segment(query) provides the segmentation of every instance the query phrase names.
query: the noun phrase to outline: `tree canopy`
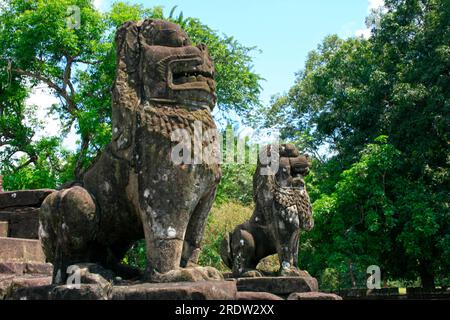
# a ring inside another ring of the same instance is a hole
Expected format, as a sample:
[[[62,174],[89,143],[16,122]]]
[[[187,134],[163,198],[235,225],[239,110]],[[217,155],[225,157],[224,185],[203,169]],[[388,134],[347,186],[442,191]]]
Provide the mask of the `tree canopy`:
[[[53,106],[52,111],[62,122],[62,137],[74,127],[81,139],[77,153],[68,157],[63,165],[73,171],[76,178],[81,176],[83,171],[109,141],[111,134],[111,96],[110,91],[115,75],[116,54],[113,42],[116,28],[126,21],[148,18],[168,19],[182,25],[194,42],[207,44],[217,69],[217,84],[218,106],[224,113],[231,110],[243,115],[259,103],[261,77],[252,70],[252,55],[256,48],[243,46],[232,37],[223,35],[203,24],[196,18],[184,18],[182,13],[175,17],[175,8],[166,17],[161,7],[147,8],[122,2],[113,3],[110,12],[102,13],[95,9],[90,0],[5,0],[0,7],[0,103],[2,107],[0,114],[0,133],[2,137],[2,145],[8,145],[9,152],[3,153],[8,161],[3,161],[0,170],[9,172],[5,176],[10,177],[29,165],[37,166],[37,156],[44,151],[35,148],[40,144],[34,141],[32,128],[25,125],[23,120],[26,110],[24,102],[31,90],[38,85],[45,85],[61,102]],[[80,26],[74,29],[67,23],[74,5],[80,9]],[[26,187],[26,185],[14,184],[13,179],[8,177],[4,182],[7,187]],[[10,161],[19,151],[24,161]]]
[[[448,278],[450,237],[449,187],[450,53],[450,2],[443,0],[386,0],[386,12],[374,12],[368,21],[374,35],[368,39],[358,38],[341,39],[336,36],[329,36],[309,55],[304,69],[298,73],[296,82],[289,92],[275,98],[273,104],[262,112],[265,126],[280,126],[285,139],[295,141],[314,154],[320,153],[320,148],[327,147],[332,151],[321,161],[317,161],[315,173],[310,179],[317,226],[310,236],[305,236],[302,255],[304,265],[319,275],[329,268],[348,275],[357,263],[362,275],[370,264],[378,264],[387,277],[402,277],[409,280],[420,275],[424,286],[434,286],[435,275]]]

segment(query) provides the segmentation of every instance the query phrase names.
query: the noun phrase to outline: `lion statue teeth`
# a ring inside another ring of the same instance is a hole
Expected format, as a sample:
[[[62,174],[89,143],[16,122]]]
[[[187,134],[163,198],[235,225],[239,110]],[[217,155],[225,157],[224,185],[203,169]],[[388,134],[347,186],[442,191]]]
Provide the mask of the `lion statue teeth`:
[[[305,185],[304,179],[309,173],[311,162],[309,156],[300,154],[294,146],[288,144],[279,146],[268,146],[263,152],[269,153],[278,152],[279,170],[270,174],[263,174],[262,169],[268,167],[259,162],[253,178],[255,209],[253,214],[249,221],[236,227],[234,231],[226,236],[221,245],[221,255],[224,262],[232,271],[234,277],[246,277],[263,276],[256,268],[261,259],[273,254],[278,254],[280,265],[280,275],[289,276],[301,276],[307,273],[298,269],[298,251],[300,230],[309,231],[314,227],[311,204]]]
[[[40,211],[40,237],[47,257],[54,265],[53,283],[64,283],[68,266],[80,263],[94,263],[116,271],[126,252],[135,241],[145,237],[148,265],[145,277],[154,282],[217,280],[222,278],[221,274],[213,268],[202,268],[196,265],[208,215],[215,197],[216,189],[221,177],[219,161],[205,161],[201,163],[174,163],[171,152],[178,142],[172,141],[172,134],[178,130],[185,130],[193,141],[196,127],[205,132],[216,132],[216,127],[211,114],[216,102],[214,65],[205,44],[193,45],[187,34],[176,24],[160,20],[146,20],[138,22],[127,22],[116,32],[117,66],[116,78],[112,91],[113,96],[112,113],[112,141],[93,165],[73,187],[56,192],[47,197]],[[213,134],[203,141],[203,146],[219,149],[219,143]]]

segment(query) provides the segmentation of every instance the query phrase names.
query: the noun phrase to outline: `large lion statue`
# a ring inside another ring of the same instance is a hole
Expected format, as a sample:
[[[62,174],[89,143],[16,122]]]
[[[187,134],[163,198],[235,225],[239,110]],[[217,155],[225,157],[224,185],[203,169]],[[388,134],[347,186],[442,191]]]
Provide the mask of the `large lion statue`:
[[[222,279],[221,273],[212,268],[196,266],[207,218],[216,194],[216,189],[221,177],[220,162],[205,158],[200,164],[187,161],[181,162],[173,161],[173,150],[180,142],[173,140],[173,134],[181,129],[188,133],[189,143],[193,142],[195,133],[204,148],[219,149],[219,142],[215,135],[201,135],[201,133],[217,130],[210,111],[215,107],[216,100],[213,62],[205,45],[192,45],[188,35],[176,24],[160,20],[147,20],[139,22],[127,22],[116,32],[117,72],[113,88],[112,119],[112,141],[78,183],[48,196],[42,206],[40,214],[40,235],[46,256],[54,265],[54,283],[65,283],[67,267],[79,263],[95,263],[114,271],[129,248],[136,240],[145,238],[147,250],[148,266],[145,278],[156,282],[209,280]]]
[[[287,276],[302,276],[306,274],[298,269],[298,257],[299,235],[301,230],[310,231],[314,225],[310,200],[305,186],[304,177],[308,174],[311,163],[308,155],[301,155],[293,145],[285,145],[277,146],[271,145],[264,149],[264,153],[277,153],[278,157],[271,156],[272,159],[278,159],[278,170],[275,172],[269,168],[270,163],[263,164],[259,160],[253,180],[255,210],[249,221],[236,227],[234,231],[226,236],[222,243],[221,250],[221,255],[224,262],[233,272],[233,277],[248,277],[261,276],[260,272],[255,269],[262,258],[278,253],[280,265],[280,275]]]

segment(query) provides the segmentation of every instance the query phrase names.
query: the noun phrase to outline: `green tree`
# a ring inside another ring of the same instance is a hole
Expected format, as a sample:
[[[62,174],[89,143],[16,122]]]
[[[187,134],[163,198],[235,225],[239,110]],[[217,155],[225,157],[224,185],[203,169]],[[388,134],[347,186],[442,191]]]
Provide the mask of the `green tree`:
[[[318,228],[330,228],[327,232],[316,231],[315,245],[332,263],[325,265],[316,264],[313,268],[317,272],[326,268],[348,268],[360,264],[359,268],[372,261],[383,265],[385,274],[395,277],[411,279],[417,275],[421,277],[423,286],[433,287],[437,278],[448,277],[449,215],[449,173],[450,69],[450,2],[443,0],[385,0],[386,12],[378,11],[367,19],[373,35],[370,39],[356,38],[340,39],[336,36],[328,36],[317,49],[309,54],[305,67],[298,75],[296,82],[287,94],[275,98],[273,104],[261,113],[266,126],[281,125],[284,138],[301,142],[307,150],[315,154],[326,145],[331,149],[328,158],[315,163],[315,173],[308,179],[311,183],[311,194],[318,217]],[[361,174],[361,166],[368,165],[369,158],[360,156],[361,152],[372,154],[374,159],[388,155],[376,152],[370,143],[382,135],[388,136],[386,143],[402,156],[393,158],[395,163],[371,167]],[[390,172],[388,187],[375,179],[382,178],[383,169]],[[394,228],[386,226],[387,212],[395,218]],[[361,221],[355,228],[362,232],[348,232],[346,240],[342,233]],[[379,245],[386,246],[390,250],[382,251]],[[364,179],[348,176],[362,174]],[[378,228],[379,220],[384,222]]]
[[[223,36],[194,18],[173,17],[174,9],[169,17],[165,17],[161,6],[148,9],[142,6],[118,2],[113,5],[110,11],[104,14],[96,10],[90,0],[5,0],[0,7],[0,60],[3,72],[13,77],[24,92],[40,83],[46,85],[61,102],[53,107],[52,111],[58,115],[62,123],[62,137],[74,126],[81,139],[77,155],[69,161],[74,168],[76,177],[80,178],[87,167],[110,139],[111,105],[110,89],[114,80],[116,58],[113,38],[116,28],[127,20],[137,20],[145,18],[162,18],[172,20],[183,25],[195,43],[202,41],[207,44],[216,63],[218,103],[219,108],[224,111],[234,110],[242,115],[258,103],[261,77],[253,72],[251,62],[254,48],[245,47],[231,37]],[[68,9],[74,5],[79,8],[81,21],[79,28],[70,28],[66,21],[72,12]]]
[[[61,148],[61,142],[59,138],[51,137],[35,137],[35,131],[44,127],[34,116],[36,108],[32,106],[26,106],[24,102],[28,94],[27,89],[22,86],[16,77],[11,74],[8,62],[0,61],[0,171],[5,176],[3,185],[5,189],[10,190],[29,188],[54,188],[64,175],[64,165],[62,159],[70,155]]]
[[[341,174],[333,193],[323,195],[314,202],[316,228],[309,234],[304,236],[300,260],[309,267],[312,272],[320,274],[328,268],[333,268],[339,272],[344,285],[350,285],[349,261],[352,261],[354,272],[360,275],[359,282],[361,286],[364,282],[366,268],[371,265],[379,265],[386,279],[414,279],[419,275],[425,285],[429,276],[439,275],[441,281],[448,277],[449,263],[448,254],[450,223],[448,218],[449,210],[442,205],[446,200],[426,191],[423,181],[412,181],[400,175],[405,159],[404,155],[392,145],[387,143],[387,137],[379,137],[374,144],[368,144],[362,152],[359,160]],[[425,259],[431,262],[424,271],[421,261]]]

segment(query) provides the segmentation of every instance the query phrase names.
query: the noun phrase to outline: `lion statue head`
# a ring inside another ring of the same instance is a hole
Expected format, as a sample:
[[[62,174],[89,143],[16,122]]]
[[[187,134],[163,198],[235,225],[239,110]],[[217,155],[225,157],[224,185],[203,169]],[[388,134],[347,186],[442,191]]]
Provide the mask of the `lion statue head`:
[[[306,188],[304,179],[310,173],[311,161],[309,155],[300,153],[293,145],[288,144],[284,144],[279,146],[268,146],[262,151],[270,155],[271,162],[266,164],[258,161],[257,169],[253,177],[254,191],[254,200],[257,206],[264,207],[270,207],[274,210],[292,226],[309,232],[314,226],[310,201]],[[270,166],[272,166],[275,161],[277,170],[270,170]]]

